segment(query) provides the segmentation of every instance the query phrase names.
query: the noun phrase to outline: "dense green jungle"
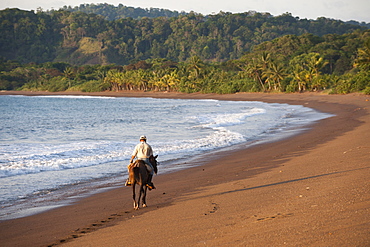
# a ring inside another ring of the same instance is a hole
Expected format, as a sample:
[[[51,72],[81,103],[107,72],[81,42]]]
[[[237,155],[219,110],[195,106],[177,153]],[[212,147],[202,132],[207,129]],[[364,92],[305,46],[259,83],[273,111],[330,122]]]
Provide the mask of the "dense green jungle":
[[[328,93],[341,94],[356,92],[370,94],[370,24],[356,21],[345,22],[322,17],[315,20],[301,19],[288,13],[277,16],[253,11],[233,14],[225,12],[209,15],[204,15],[193,12],[188,13],[159,9],[145,9],[105,4],[84,4],[77,7],[65,6],[58,10],[46,10],[27,11],[16,9],[5,9],[0,11],[0,90],[56,91],[81,91],[86,92],[131,90],[215,93],[258,92],[288,92],[323,91]]]

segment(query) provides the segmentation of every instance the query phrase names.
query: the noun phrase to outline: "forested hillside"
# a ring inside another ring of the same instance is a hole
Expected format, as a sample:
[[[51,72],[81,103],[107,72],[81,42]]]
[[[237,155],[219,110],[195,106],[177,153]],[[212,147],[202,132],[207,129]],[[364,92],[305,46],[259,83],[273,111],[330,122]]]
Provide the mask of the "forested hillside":
[[[99,15],[61,10],[49,13],[41,12],[23,11],[16,9],[7,9],[0,12],[0,56],[25,63],[34,62],[40,63],[47,62],[67,62],[75,65],[92,64],[114,64],[125,65],[135,61],[157,58],[164,58],[178,62],[185,61],[189,58],[196,55],[203,60],[217,62],[240,58],[244,54],[252,49],[256,45],[288,34],[301,35],[305,33],[321,36],[328,34],[339,34],[350,33],[356,30],[363,30],[367,29],[358,25],[347,24],[341,21],[323,18],[315,20],[298,19],[287,13],[276,17],[266,14],[251,12],[236,14],[224,13],[208,16],[192,13],[182,16],[169,18],[165,17],[135,19],[131,18],[126,18],[110,21]]]
[[[108,20],[115,20],[129,17],[135,19],[139,19],[147,17],[149,18],[164,17],[177,17],[181,15],[186,15],[191,13],[184,12],[172,11],[167,9],[151,8],[138,8],[126,6],[120,4],[117,6],[105,3],[95,4],[81,4],[78,6],[65,6],[59,10],[64,10],[74,12],[80,12],[97,14],[102,16]],[[358,25],[370,28],[370,23],[360,22],[353,20],[344,22],[347,24]],[[47,13],[51,13],[55,10],[48,10]],[[253,11],[249,12],[252,13]]]
[[[326,90],[331,93],[365,92],[370,95],[370,30],[364,26],[348,24],[341,21],[324,18],[309,20],[296,18],[287,13],[276,17],[266,13],[247,12],[238,14],[224,13],[208,16],[192,13],[175,17],[140,18],[136,19],[129,17],[110,21],[100,15],[62,10],[47,12],[22,11],[17,9],[7,9],[0,12],[0,90],[14,90],[56,91],[73,90],[77,91],[130,90],[144,90],[217,93],[254,92],[297,92]]]

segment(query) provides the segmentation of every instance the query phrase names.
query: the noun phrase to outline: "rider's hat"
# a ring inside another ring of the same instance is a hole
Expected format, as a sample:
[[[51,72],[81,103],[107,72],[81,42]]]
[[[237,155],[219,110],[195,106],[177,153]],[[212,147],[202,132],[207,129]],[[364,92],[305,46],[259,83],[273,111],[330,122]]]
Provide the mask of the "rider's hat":
[[[143,136],[140,136],[140,140],[146,140],[146,136],[145,135],[141,135]]]

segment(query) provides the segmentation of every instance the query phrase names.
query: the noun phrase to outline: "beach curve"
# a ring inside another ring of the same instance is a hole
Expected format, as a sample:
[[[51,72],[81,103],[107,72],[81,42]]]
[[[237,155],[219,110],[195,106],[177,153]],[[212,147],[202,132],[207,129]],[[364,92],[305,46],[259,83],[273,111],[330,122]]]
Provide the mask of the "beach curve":
[[[42,246],[62,244],[68,246],[152,246],[165,245],[195,246],[199,245],[220,246],[228,245],[243,246],[289,245],[335,246],[342,244],[353,246],[369,245],[368,231],[369,227],[369,185],[368,181],[370,149],[369,139],[369,97],[360,95],[321,95],[317,93],[293,94],[236,94],[232,95],[124,92],[120,93],[109,92],[92,94],[101,96],[181,98],[211,98],[223,100],[253,100],[274,103],[300,104],[323,112],[334,113],[336,117],[323,120],[304,133],[278,142],[262,144],[254,147],[225,154],[211,163],[170,174],[154,177],[158,189],[149,193],[148,199],[149,207],[138,211],[132,211],[131,190],[123,187],[82,199],[78,203],[29,217],[1,222],[0,234],[3,246]],[[140,234],[145,231],[145,238]]]

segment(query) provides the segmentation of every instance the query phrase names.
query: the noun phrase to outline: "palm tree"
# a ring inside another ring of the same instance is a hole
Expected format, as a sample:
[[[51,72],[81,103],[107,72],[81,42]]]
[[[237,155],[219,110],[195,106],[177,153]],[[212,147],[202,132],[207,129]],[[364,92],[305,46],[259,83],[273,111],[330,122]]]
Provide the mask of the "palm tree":
[[[114,69],[108,71],[106,77],[105,75],[104,81],[105,83],[109,83],[111,86],[111,90],[114,91],[119,91],[123,82],[123,75],[118,70]]]
[[[358,53],[357,58],[355,61],[354,65],[355,67],[359,67],[363,66],[370,65],[370,39],[368,39],[365,43],[363,48],[358,49]]]
[[[262,76],[266,78],[266,80],[269,84],[269,88],[270,90],[273,88],[270,88],[272,83],[274,87],[274,90],[278,90],[281,91],[281,82],[284,78],[286,75],[286,74],[285,70],[281,64],[278,64],[274,62],[270,62],[268,65],[268,68],[264,71],[262,72]]]
[[[193,56],[192,58],[191,56],[189,63],[189,67],[188,69],[193,71],[194,77],[197,78],[200,76],[200,72],[202,67],[203,67],[203,61],[197,56]]]
[[[169,74],[165,74],[161,79],[162,85],[165,86],[166,90],[166,91],[170,91],[172,87],[173,88],[176,88],[180,80],[179,81],[178,76],[176,72],[177,71],[173,71]]]
[[[317,53],[310,53],[308,54],[303,54],[296,57],[291,60],[290,63],[293,69],[294,81],[298,82],[299,91],[301,92],[307,89],[315,90],[319,88],[322,83],[320,80],[320,70],[325,67],[329,63]]]
[[[140,69],[136,71],[136,76],[137,74],[136,81],[136,82],[138,86],[139,90],[147,91],[148,89],[148,82],[147,78],[146,73],[143,69]]]
[[[306,73],[307,71],[302,69],[302,67],[300,65],[296,64],[293,68],[293,72],[294,78],[293,76],[293,81],[297,83],[299,92],[303,92],[306,88],[306,81],[307,77]]]
[[[265,88],[263,80],[262,82],[261,68],[258,62],[254,59],[252,59],[252,62],[248,64],[246,68],[245,67],[245,71],[249,77],[253,78],[256,82],[261,84],[262,90],[265,91]]]
[[[262,74],[268,73],[268,72],[270,65],[271,61],[271,57],[270,53],[264,51],[262,54],[262,56],[260,58],[260,69]],[[268,84],[268,90],[270,90],[272,89],[271,85],[271,81],[270,80],[266,80],[266,81]]]
[[[307,72],[306,71],[307,83],[307,87],[311,90],[316,90],[320,88],[322,83],[320,79],[320,70],[325,67],[328,63],[328,61],[324,60],[325,59],[319,55],[321,54],[315,53],[310,53],[305,56],[305,62],[304,62]]]
[[[310,70],[311,70],[316,77],[319,76],[320,72],[321,69],[325,67],[328,63],[328,61],[324,60],[324,58],[319,55],[320,54],[314,53],[312,54],[307,54],[310,55],[307,59],[307,65],[309,69]]]
[[[68,88],[72,87],[71,86],[71,80],[74,75],[74,72],[72,68],[70,67],[66,67],[64,71],[63,72],[64,78],[67,80],[68,84]]]

